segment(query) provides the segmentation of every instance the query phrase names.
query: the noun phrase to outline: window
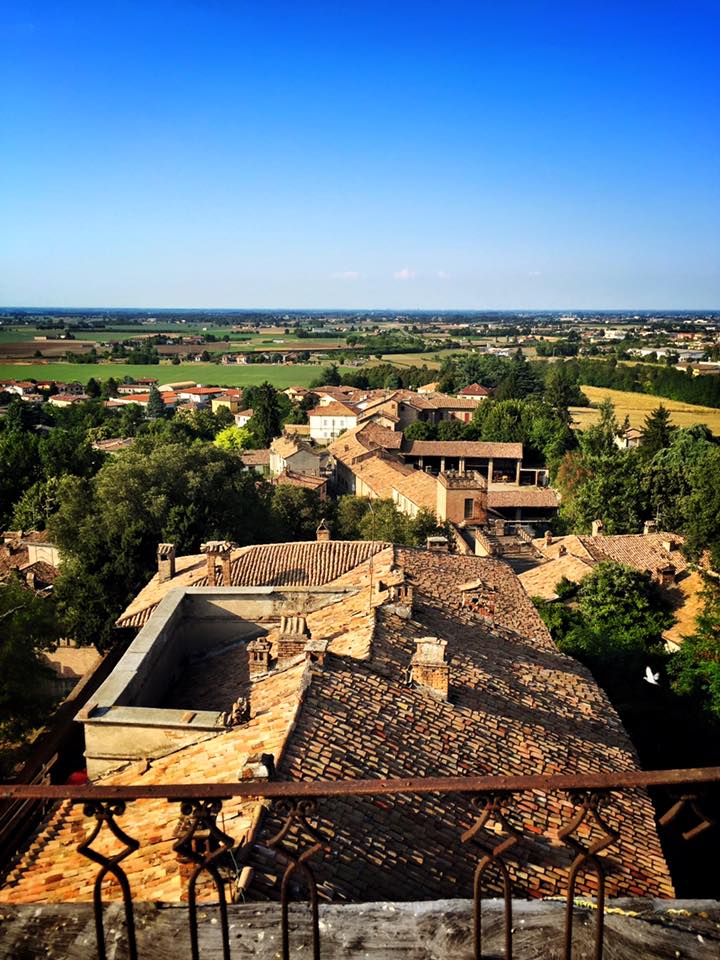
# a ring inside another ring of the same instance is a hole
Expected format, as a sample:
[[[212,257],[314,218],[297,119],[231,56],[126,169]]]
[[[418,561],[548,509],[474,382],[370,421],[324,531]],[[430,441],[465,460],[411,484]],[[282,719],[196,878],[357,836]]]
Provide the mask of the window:
[[[466,498],[464,501],[464,518],[468,519],[472,517],[474,512],[474,500],[471,498]]]

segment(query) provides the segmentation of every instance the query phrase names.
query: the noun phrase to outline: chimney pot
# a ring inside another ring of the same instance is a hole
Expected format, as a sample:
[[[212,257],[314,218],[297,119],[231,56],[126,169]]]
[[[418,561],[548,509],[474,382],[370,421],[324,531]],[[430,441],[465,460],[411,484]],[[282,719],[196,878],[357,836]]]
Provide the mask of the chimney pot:
[[[550,546],[553,542],[553,536],[551,531],[547,530],[544,535],[544,540],[545,546]]]
[[[303,653],[310,637],[305,617],[301,615],[281,616],[280,631],[278,642],[278,663],[281,665]]]
[[[323,518],[318,526],[316,530],[316,540],[319,542],[326,542],[331,540],[331,531],[329,526]]]
[[[171,543],[159,543],[157,549],[158,581],[162,583],[172,579],[175,575],[176,569],[175,545]]]
[[[435,697],[444,700],[448,700],[449,690],[449,665],[446,660],[446,651],[447,641],[434,637],[426,637],[415,641],[416,651],[411,662],[411,680],[419,687],[425,690]]]
[[[596,520],[592,522],[592,536],[599,536],[603,535],[604,524],[602,520]]]
[[[657,532],[657,525],[655,521],[651,520],[647,520],[644,522],[643,533],[646,536]]]

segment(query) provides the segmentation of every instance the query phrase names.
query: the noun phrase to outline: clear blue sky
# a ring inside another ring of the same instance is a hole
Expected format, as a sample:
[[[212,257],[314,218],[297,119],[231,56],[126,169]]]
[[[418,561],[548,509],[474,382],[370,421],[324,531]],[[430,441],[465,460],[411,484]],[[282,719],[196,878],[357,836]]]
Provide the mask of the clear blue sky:
[[[720,302],[720,7],[717,2],[514,2],[445,2],[270,0],[13,3],[0,5],[0,304],[219,307],[568,308],[719,308]]]

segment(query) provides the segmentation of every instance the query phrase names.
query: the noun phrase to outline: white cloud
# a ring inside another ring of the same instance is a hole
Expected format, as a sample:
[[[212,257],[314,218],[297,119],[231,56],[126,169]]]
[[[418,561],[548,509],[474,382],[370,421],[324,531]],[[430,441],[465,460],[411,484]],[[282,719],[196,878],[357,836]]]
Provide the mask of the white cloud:
[[[349,271],[334,272],[330,275],[332,279],[337,279],[350,281],[360,279],[363,275],[359,271],[347,270]]]
[[[529,271],[528,276],[531,277],[538,277],[542,276],[542,272],[538,270],[532,270],[534,271]]]
[[[437,277],[442,280],[446,280],[450,279],[450,275],[447,271],[443,270],[438,270],[437,273]]]
[[[393,278],[396,280],[403,281],[407,280],[414,279],[416,275],[415,271],[407,267],[393,273]]]

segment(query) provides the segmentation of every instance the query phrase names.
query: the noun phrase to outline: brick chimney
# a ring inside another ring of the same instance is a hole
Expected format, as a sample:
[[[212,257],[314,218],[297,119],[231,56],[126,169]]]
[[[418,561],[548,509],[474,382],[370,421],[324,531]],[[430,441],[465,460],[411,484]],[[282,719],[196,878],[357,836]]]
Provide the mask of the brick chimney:
[[[201,552],[206,553],[207,565],[208,586],[216,586],[216,565],[219,558],[221,567],[221,577],[219,586],[231,586],[231,574],[232,552],[238,545],[229,541],[209,541],[201,545]]]
[[[327,523],[324,518],[318,526],[316,530],[316,540],[319,542],[326,542],[331,540],[331,532]]]
[[[544,543],[546,547],[552,546],[553,541],[553,536],[551,531],[547,530],[544,535]]]
[[[416,649],[411,662],[411,679],[414,684],[423,689],[438,699],[447,700],[449,692],[449,665],[446,660],[446,651],[447,641],[435,637],[426,637],[415,641]]]
[[[676,582],[676,576],[677,570],[674,564],[669,563],[661,567],[658,567],[656,571],[656,580],[661,587],[668,589],[674,586]]]
[[[657,523],[653,520],[645,520],[643,530],[643,535],[647,536],[648,535],[657,533]]]
[[[592,536],[599,536],[603,535],[604,524],[602,520],[594,520],[592,523]]]
[[[260,637],[249,642],[247,646],[248,656],[248,670],[251,678],[255,676],[269,672],[270,668],[270,657],[271,643],[266,637]]]
[[[661,544],[663,548],[666,552],[672,552],[676,550],[677,546],[676,541],[667,538],[662,540]]]
[[[411,619],[413,610],[414,590],[412,584],[403,579],[402,581],[389,587],[386,608],[401,618],[407,620]]]
[[[278,643],[278,663],[281,667],[290,660],[304,653],[306,645],[310,637],[305,617],[301,615],[281,616],[280,632]]]
[[[176,570],[175,563],[176,557],[174,544],[170,543],[159,543],[157,549],[158,582],[162,583],[172,579],[175,575]]]

